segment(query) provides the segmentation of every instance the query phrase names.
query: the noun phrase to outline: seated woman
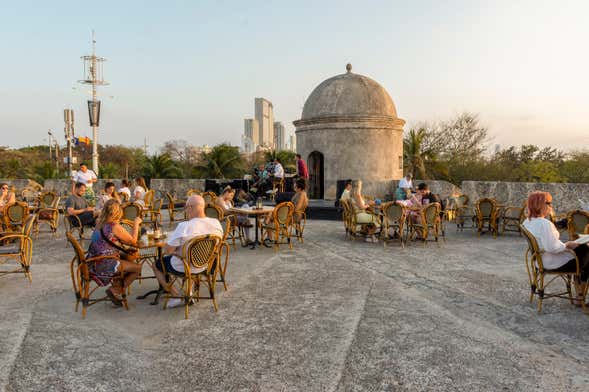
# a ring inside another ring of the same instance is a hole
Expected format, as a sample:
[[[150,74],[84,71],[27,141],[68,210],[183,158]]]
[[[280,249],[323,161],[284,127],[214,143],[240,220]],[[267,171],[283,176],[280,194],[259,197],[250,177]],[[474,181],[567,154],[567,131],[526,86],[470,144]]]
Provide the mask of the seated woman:
[[[136,186],[133,191],[133,195],[134,201],[143,206],[145,205],[144,197],[148,189],[144,179],[143,177],[139,177],[135,179]]]
[[[125,194],[126,196],[126,200],[130,200],[131,198],[130,184],[129,180],[125,179],[124,178],[121,182],[122,186],[119,190],[118,188],[118,193]]]
[[[225,216],[232,216],[236,220],[232,221],[239,226],[244,228],[244,233],[246,242],[249,243],[250,241],[250,229],[253,225],[247,217],[242,215],[236,215],[229,211],[233,206],[233,201],[235,194],[235,190],[228,186],[223,189],[221,195],[215,199],[214,203],[223,210]]]
[[[575,302],[579,307],[581,304],[581,299],[589,277],[589,248],[587,244],[581,245],[573,241],[569,241],[564,244],[559,238],[559,233],[554,224],[548,218],[552,211],[552,196],[547,192],[536,191],[529,195],[527,204],[528,216],[523,222],[523,226],[534,236],[538,243],[539,248],[545,251],[542,257],[543,265],[544,269],[561,272],[576,271],[576,261],[566,249],[570,249],[574,251],[579,261],[581,273],[581,279],[575,282],[575,287],[577,295]]]
[[[0,215],[2,215],[5,207],[9,205],[13,204],[16,202],[16,198],[15,193],[10,191],[9,189],[9,185],[6,183],[1,183],[0,186]]]
[[[121,258],[125,257],[124,249],[121,244],[135,245],[137,242],[141,220],[139,217],[135,219],[132,234],[126,231],[120,224],[120,220],[123,214],[120,203],[113,199],[106,202],[99,217],[96,228],[91,237],[91,243],[88,250],[88,257],[104,256],[108,256],[112,255]],[[105,259],[93,265],[93,272],[102,280],[107,283],[112,277],[111,286],[106,292],[113,303],[118,306],[122,306],[121,297],[123,292],[137,277],[141,270],[141,265],[131,261],[114,259]],[[123,282],[118,277],[123,270],[124,274]]]
[[[304,213],[308,205],[308,197],[306,191],[306,180],[303,178],[298,178],[295,183],[295,194],[291,200],[295,207],[293,218],[295,223],[300,223],[302,219]]]
[[[366,242],[378,242],[374,234],[380,225],[378,216],[370,212],[370,208],[375,205],[374,201],[365,202],[365,201],[362,195],[362,180],[357,180],[352,182],[351,200],[351,204],[356,215],[356,222],[359,224],[365,225],[367,229],[367,233]]]
[[[114,182],[107,182],[104,188],[104,192],[98,196],[96,206],[94,212],[95,215],[98,216],[104,207],[105,204],[110,200],[115,200],[120,202],[119,196],[116,190]]]

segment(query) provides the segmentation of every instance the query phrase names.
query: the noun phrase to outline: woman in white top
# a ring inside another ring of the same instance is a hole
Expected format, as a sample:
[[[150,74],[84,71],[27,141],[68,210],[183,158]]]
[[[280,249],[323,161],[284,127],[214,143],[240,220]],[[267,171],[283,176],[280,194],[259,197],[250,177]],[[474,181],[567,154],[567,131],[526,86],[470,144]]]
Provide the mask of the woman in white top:
[[[131,192],[129,188],[130,184],[128,180],[126,179],[124,179],[120,182],[122,182],[122,186],[118,191],[118,193],[122,193],[127,195],[127,199],[125,200],[130,200],[131,198]]]
[[[139,203],[140,204],[144,204],[144,198],[147,191],[147,186],[143,177],[139,177],[135,179],[136,186],[133,191],[133,193],[134,201]]]
[[[579,282],[575,282],[575,286],[577,294],[576,304],[580,306],[580,301],[581,293],[583,293],[589,277],[589,247],[586,245],[580,245],[574,241],[570,241],[563,243],[559,238],[559,232],[551,221],[546,218],[552,211],[552,197],[549,193],[537,191],[529,195],[528,202],[528,218],[524,221],[523,226],[534,236],[538,243],[539,248],[544,251],[542,258],[544,269],[562,272],[576,272],[576,262],[571,253],[567,249],[573,250],[579,260],[581,272],[581,278]]]
[[[94,216],[99,216],[104,207],[109,200],[113,199],[120,203],[119,196],[115,189],[115,184],[112,182],[107,182],[104,188],[104,192],[98,196],[96,206],[94,212]]]
[[[229,210],[233,207],[233,201],[235,194],[235,190],[228,186],[223,189],[223,190],[220,196],[216,198],[214,203],[224,211],[225,216],[230,215],[235,217],[233,223],[244,228],[244,232],[246,241],[248,244],[250,241],[250,229],[253,225],[250,221],[246,216],[232,214]]]

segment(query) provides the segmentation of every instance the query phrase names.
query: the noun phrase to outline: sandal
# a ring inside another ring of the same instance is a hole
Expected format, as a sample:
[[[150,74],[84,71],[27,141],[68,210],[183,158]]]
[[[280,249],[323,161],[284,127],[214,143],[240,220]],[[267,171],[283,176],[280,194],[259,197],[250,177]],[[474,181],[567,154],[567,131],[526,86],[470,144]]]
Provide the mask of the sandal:
[[[111,288],[110,288],[106,290],[106,293],[108,297],[111,301],[116,307],[121,307],[123,306],[122,299],[121,299],[113,292]]]

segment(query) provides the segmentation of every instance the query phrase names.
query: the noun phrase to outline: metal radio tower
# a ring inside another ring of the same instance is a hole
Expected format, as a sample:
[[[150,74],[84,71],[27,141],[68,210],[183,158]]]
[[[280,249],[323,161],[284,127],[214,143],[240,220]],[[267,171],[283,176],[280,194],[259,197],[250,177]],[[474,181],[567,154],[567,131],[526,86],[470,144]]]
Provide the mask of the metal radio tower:
[[[101,102],[97,98],[97,86],[104,86],[110,84],[104,80],[103,73],[103,63],[107,59],[96,56],[96,43],[94,31],[92,31],[92,55],[80,57],[84,63],[84,79],[78,81],[79,83],[93,86],[92,87],[92,100],[88,102],[88,108],[90,124],[93,130],[92,157],[92,170],[98,175],[99,160],[98,151],[98,130],[100,118],[100,110]]]

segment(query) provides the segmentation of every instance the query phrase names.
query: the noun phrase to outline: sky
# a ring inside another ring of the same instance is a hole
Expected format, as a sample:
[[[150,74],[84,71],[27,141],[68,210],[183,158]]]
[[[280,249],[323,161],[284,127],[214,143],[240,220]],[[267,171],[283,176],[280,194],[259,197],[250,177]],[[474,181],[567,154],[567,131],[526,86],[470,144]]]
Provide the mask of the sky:
[[[47,143],[47,129],[51,129],[63,145],[63,108],[75,109],[77,135],[92,136],[87,117],[88,87],[76,83],[84,74],[80,56],[91,53],[91,30],[96,32],[97,54],[106,58],[103,74],[110,85],[99,89],[102,109],[99,143],[142,146],[145,137],[152,153],[168,140],[180,139],[194,145],[229,143],[240,145],[244,119],[254,115],[254,97],[265,97],[273,102],[276,121],[282,121],[291,133],[310,92],[323,80],[345,72],[345,63],[352,63],[354,72],[376,79],[393,98],[399,116],[407,121],[406,129],[419,122],[447,120],[464,111],[479,114],[482,123],[489,128],[490,145],[510,146],[526,143],[571,150],[589,147],[589,22],[589,1],[501,1],[355,1],[341,0],[303,1],[106,1],[0,1],[0,130],[2,137],[0,144],[15,147]]]

